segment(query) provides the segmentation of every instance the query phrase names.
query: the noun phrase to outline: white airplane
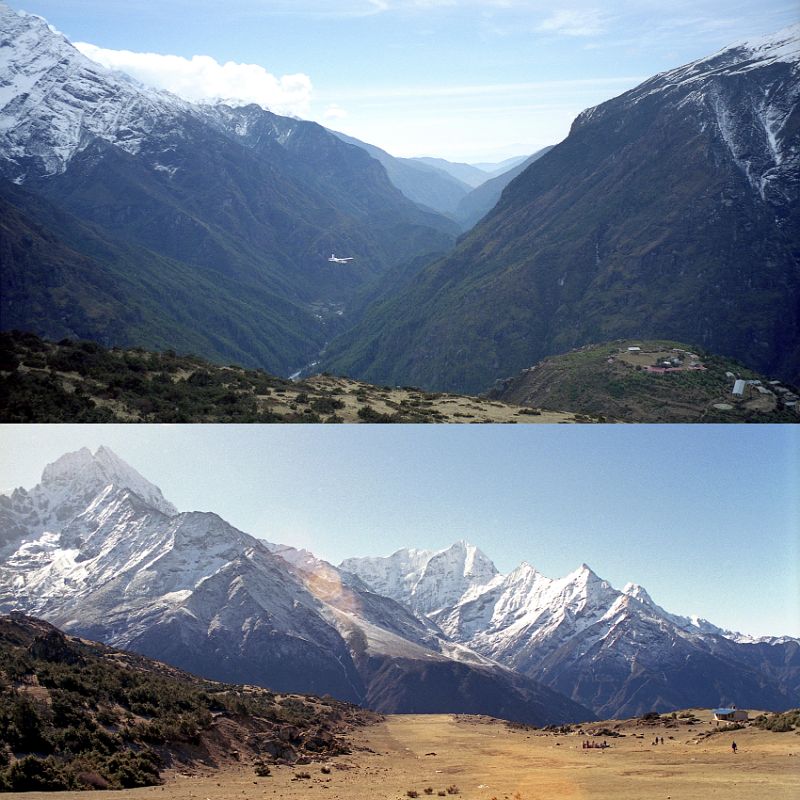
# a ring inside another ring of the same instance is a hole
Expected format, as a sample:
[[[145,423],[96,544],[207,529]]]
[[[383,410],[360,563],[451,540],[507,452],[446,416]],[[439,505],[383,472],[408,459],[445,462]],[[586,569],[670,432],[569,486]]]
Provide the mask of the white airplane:
[[[342,264],[346,264],[353,260],[353,257],[337,257],[332,253],[328,261],[334,263]]]

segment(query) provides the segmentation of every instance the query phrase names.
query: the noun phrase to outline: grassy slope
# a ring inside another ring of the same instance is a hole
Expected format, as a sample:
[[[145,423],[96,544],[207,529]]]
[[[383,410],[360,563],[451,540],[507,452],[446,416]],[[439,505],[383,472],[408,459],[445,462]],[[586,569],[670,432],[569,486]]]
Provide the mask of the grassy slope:
[[[13,790],[135,787],[160,783],[160,769],[173,764],[201,764],[214,767],[245,759],[261,763],[306,763],[344,752],[348,749],[339,735],[353,725],[374,719],[374,715],[342,702],[295,695],[276,695],[262,688],[223,685],[201,679],[156,661],[62,634],[46,622],[18,615],[0,617],[0,788]]]
[[[0,183],[0,252],[2,256],[2,329],[25,328],[56,339],[66,336],[84,337],[107,343],[199,351],[214,359],[233,359],[249,365],[268,364],[277,371],[305,361],[321,346],[323,334],[310,311],[280,295],[281,287],[266,288],[255,281],[236,278],[165,257],[143,247],[116,240],[94,225],[83,222],[34,194],[5,183]]]
[[[737,377],[767,381],[765,377],[731,359],[699,353],[706,370],[658,374],[648,373],[619,357],[629,346],[638,345],[645,351],[680,349],[691,350],[687,345],[668,341],[621,340],[605,344],[589,346],[545,359],[534,367],[507,381],[490,395],[506,402],[545,408],[556,408],[633,422],[800,422],[800,416],[792,410],[774,408],[774,401],[764,402],[754,392],[752,398],[737,401],[731,394],[733,380],[725,374],[732,371]],[[716,410],[715,404],[733,405],[731,410]]]
[[[592,421],[579,415],[522,408],[490,399],[424,392],[413,388],[381,387],[326,375],[294,382],[257,370],[215,365],[194,356],[178,356],[172,351],[158,353],[141,350],[106,349],[92,341],[50,343],[30,334],[0,333],[0,420],[7,422],[488,422],[577,422]]]

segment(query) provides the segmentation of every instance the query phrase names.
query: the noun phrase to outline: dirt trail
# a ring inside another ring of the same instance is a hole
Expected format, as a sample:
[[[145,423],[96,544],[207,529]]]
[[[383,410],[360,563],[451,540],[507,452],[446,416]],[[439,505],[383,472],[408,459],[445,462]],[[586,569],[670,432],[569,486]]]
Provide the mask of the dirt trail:
[[[708,722],[699,727],[656,731],[665,737],[665,744],[651,745],[655,732],[635,727],[623,728],[624,737],[608,739],[608,749],[582,749],[585,737],[509,728],[502,722],[448,715],[389,716],[386,721],[356,732],[354,753],[329,763],[330,773],[322,773],[323,764],[274,768],[271,777],[255,778],[251,768],[243,767],[210,776],[170,776],[167,786],[102,794],[104,800],[120,798],[127,800],[263,800],[267,798],[346,800],[402,800],[413,790],[422,798],[456,787],[464,800],[582,800],[587,797],[602,800],[754,800],[797,800],[800,796],[800,737],[793,733],[777,734],[752,728],[699,739],[697,734],[709,729]],[[10,798],[87,798],[81,793],[4,795]],[[735,737],[740,751],[734,756],[729,745]],[[295,777],[306,772],[310,778]]]

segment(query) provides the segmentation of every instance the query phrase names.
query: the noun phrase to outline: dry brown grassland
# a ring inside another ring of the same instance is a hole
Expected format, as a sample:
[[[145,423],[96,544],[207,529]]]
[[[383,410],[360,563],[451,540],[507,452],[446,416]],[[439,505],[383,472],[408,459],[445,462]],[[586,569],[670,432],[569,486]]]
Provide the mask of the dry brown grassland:
[[[738,800],[796,800],[800,795],[800,737],[794,733],[775,733],[753,727],[716,734],[708,712],[695,711],[700,721],[691,725],[685,720],[648,722],[635,720],[575,726],[569,734],[509,726],[499,720],[449,715],[394,715],[372,726],[353,732],[353,755],[300,767],[273,767],[269,777],[256,777],[251,766],[237,765],[216,773],[169,774],[165,786],[106,793],[102,797],[130,800],[262,800],[270,798],[344,800],[401,800],[408,797],[458,797],[467,800],[536,800],[596,798],[600,800]],[[608,742],[608,748],[584,749],[583,741]],[[6,796],[31,800],[52,795],[30,793]],[[86,797],[78,792],[56,795],[65,800]],[[664,744],[653,745],[654,737],[664,738]],[[739,749],[735,755],[730,748],[734,739]]]

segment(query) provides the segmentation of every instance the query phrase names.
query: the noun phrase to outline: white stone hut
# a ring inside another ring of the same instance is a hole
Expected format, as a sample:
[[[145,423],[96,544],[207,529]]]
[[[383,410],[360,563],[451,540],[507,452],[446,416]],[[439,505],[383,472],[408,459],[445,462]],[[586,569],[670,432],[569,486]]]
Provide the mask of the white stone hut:
[[[713,709],[714,721],[718,724],[721,722],[731,723],[729,722],[742,722],[748,720],[748,712],[745,710],[739,709],[734,705],[730,707]]]

